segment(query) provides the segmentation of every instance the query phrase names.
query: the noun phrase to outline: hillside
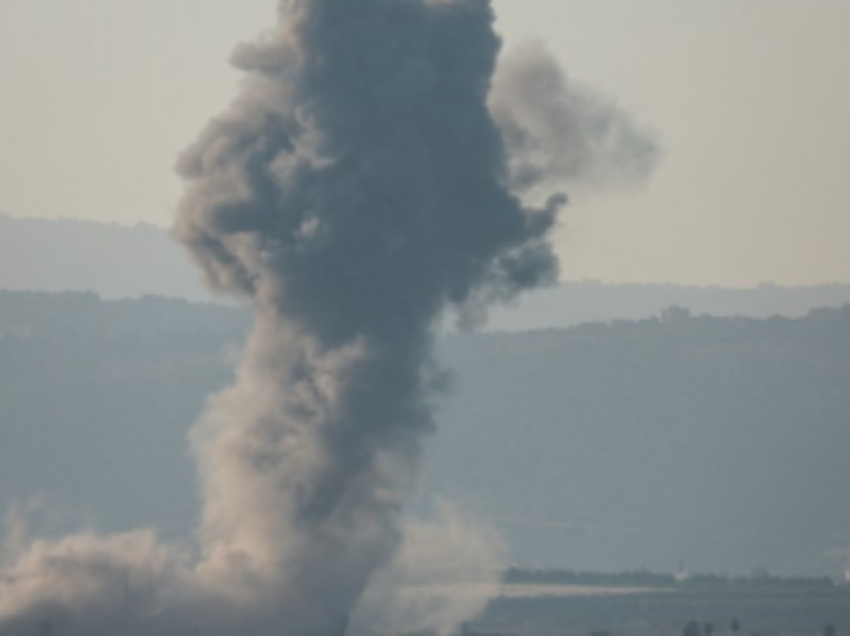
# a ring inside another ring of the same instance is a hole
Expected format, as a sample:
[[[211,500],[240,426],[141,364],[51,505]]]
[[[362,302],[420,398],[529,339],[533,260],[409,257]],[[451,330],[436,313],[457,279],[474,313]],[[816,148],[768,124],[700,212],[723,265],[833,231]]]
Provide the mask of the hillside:
[[[0,290],[63,292],[70,291],[93,291],[105,298],[131,298],[149,294],[198,300],[208,299],[209,295],[200,283],[198,274],[191,266],[186,256],[164,230],[150,225],[127,226],[76,220],[19,219],[0,213]]]
[[[209,302],[213,298],[200,283],[198,273],[182,250],[163,229],[147,225],[127,226],[72,220],[19,219],[0,213],[0,289],[50,292],[91,291],[107,299],[123,299],[154,295]],[[728,289],[717,287],[692,287],[670,284],[614,284],[591,281],[567,281],[558,286],[529,293],[516,304],[493,311],[485,331],[516,331],[574,326],[588,321],[648,318],[673,305],[685,307],[695,314],[767,318],[771,316],[802,317],[813,308],[840,307],[850,302],[850,284],[833,284],[805,287],[787,287],[765,284],[749,289]]]
[[[760,566],[777,573],[836,574],[850,549],[850,506],[845,493],[850,474],[850,308],[817,310],[804,318],[759,320],[693,317],[680,310],[667,311],[661,319],[586,325],[566,330],[455,336],[440,342],[440,360],[454,370],[454,389],[442,400],[439,434],[431,440],[422,500],[437,494],[457,499],[504,531],[516,562],[583,569],[676,569],[682,559],[690,569],[740,573]],[[105,302],[90,294],[31,294],[0,292],[0,507],[41,495],[48,504],[41,526],[56,529],[87,522],[112,530],[155,524],[171,537],[188,535],[196,515],[194,470],[185,437],[210,392],[228,383],[237,354],[251,321],[242,309],[157,298]]]
[[[444,362],[459,370],[459,389],[445,409],[445,434],[435,438],[430,488],[468,499],[506,528],[520,562],[565,565],[581,569],[653,568],[672,572],[681,561],[698,570],[744,572],[760,566],[787,573],[833,571],[842,559],[825,553],[850,545],[850,507],[845,500],[850,473],[850,309],[816,311],[805,318],[764,320],[696,318],[675,314],[664,320],[587,325],[569,330],[456,338],[442,346]]]

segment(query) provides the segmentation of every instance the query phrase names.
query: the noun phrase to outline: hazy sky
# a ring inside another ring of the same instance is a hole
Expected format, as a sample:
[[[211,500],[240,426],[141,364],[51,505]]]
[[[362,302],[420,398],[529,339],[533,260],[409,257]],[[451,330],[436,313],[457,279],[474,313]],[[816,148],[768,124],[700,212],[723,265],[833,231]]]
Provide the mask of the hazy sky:
[[[843,0],[495,0],[507,45],[528,38],[543,38],[573,76],[611,98],[657,133],[665,156],[646,190],[585,199],[576,195],[557,237],[564,278],[744,285],[767,281],[791,284],[850,281],[850,61],[850,2]],[[181,187],[172,170],[176,155],[233,95],[238,77],[226,64],[233,46],[272,24],[275,0],[0,0],[0,210],[17,216],[66,217],[169,225]]]

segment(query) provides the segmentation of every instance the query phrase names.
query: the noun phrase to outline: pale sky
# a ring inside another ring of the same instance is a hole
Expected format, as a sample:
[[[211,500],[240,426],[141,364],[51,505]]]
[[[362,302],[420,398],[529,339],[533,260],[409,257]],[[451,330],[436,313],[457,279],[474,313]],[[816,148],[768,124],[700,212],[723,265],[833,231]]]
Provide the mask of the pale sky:
[[[565,279],[593,278],[609,281],[747,285],[767,281],[790,284],[850,282],[850,29],[850,3],[846,0],[495,0],[506,45],[530,38],[544,39],[572,76],[612,99],[658,135],[664,158],[644,191],[575,198],[556,237]],[[235,92],[239,76],[226,65],[232,47],[273,24],[275,0],[0,0],[0,210],[21,217],[66,217],[169,226],[181,186],[173,172],[174,159],[210,117],[221,111]]]

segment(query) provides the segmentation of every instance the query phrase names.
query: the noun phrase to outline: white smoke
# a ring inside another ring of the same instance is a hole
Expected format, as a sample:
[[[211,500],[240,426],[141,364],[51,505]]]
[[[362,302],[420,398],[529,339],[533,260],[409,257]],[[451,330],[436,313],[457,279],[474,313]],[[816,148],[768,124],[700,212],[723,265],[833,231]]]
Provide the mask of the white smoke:
[[[379,634],[432,633],[444,636],[456,632],[461,624],[482,611],[489,600],[497,595],[506,560],[506,548],[499,534],[490,526],[469,516],[452,503],[441,501],[434,520],[423,522],[408,520],[404,526],[404,540],[390,565],[376,573],[359,604],[353,617],[353,624]]]

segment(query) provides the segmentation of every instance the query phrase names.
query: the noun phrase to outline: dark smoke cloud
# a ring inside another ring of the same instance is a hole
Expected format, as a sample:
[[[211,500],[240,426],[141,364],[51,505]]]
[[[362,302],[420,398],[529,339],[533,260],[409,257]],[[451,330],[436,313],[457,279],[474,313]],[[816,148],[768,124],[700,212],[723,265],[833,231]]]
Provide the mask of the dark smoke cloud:
[[[477,0],[442,2],[363,0],[293,3],[283,28],[259,44],[239,48],[234,61],[252,77],[241,99],[205,132],[179,163],[189,187],[175,231],[203,268],[214,288],[251,299],[258,321],[236,386],[219,399],[210,416],[221,420],[224,431],[210,446],[204,521],[207,556],[229,577],[234,559],[280,595],[273,602],[310,628],[350,612],[375,570],[388,561],[399,538],[396,519],[417,464],[421,436],[434,428],[430,398],[432,326],[446,306],[464,304],[477,293],[512,294],[554,274],[555,261],[544,238],[558,208],[526,209],[505,187],[505,158],[501,136],[488,111],[486,99],[499,47],[488,2]]]
[[[174,231],[216,291],[245,299],[256,311],[256,327],[242,359],[234,386],[213,398],[192,439],[201,467],[203,502],[197,545],[187,549],[162,546],[151,531],[107,538],[86,534],[54,542],[19,542],[6,552],[0,587],[0,634],[126,635],[338,633],[376,572],[389,564],[404,535],[398,517],[417,470],[422,436],[434,429],[433,393],[441,378],[431,359],[433,325],[446,310],[478,315],[486,305],[557,277],[557,262],[546,239],[566,198],[557,193],[539,207],[524,205],[512,189],[537,131],[529,96],[514,95],[514,81],[524,86],[524,71],[511,72],[493,95],[494,121],[488,102],[499,46],[489,0],[296,0],[280,3],[280,25],[256,43],[238,48],[233,62],[247,74],[241,94],[180,159],[178,170],[187,183]],[[563,85],[530,85],[542,101],[563,99]],[[583,171],[558,165],[553,171],[571,178]],[[548,182],[539,166],[534,183]],[[557,125],[558,112],[539,129]]]
[[[490,101],[492,113],[502,130],[509,150],[512,189],[524,194],[544,192],[565,185],[585,190],[620,189],[642,185],[649,177],[660,159],[660,149],[653,135],[642,128],[621,108],[568,76],[542,43],[527,43],[513,50],[503,58],[496,74]]]

